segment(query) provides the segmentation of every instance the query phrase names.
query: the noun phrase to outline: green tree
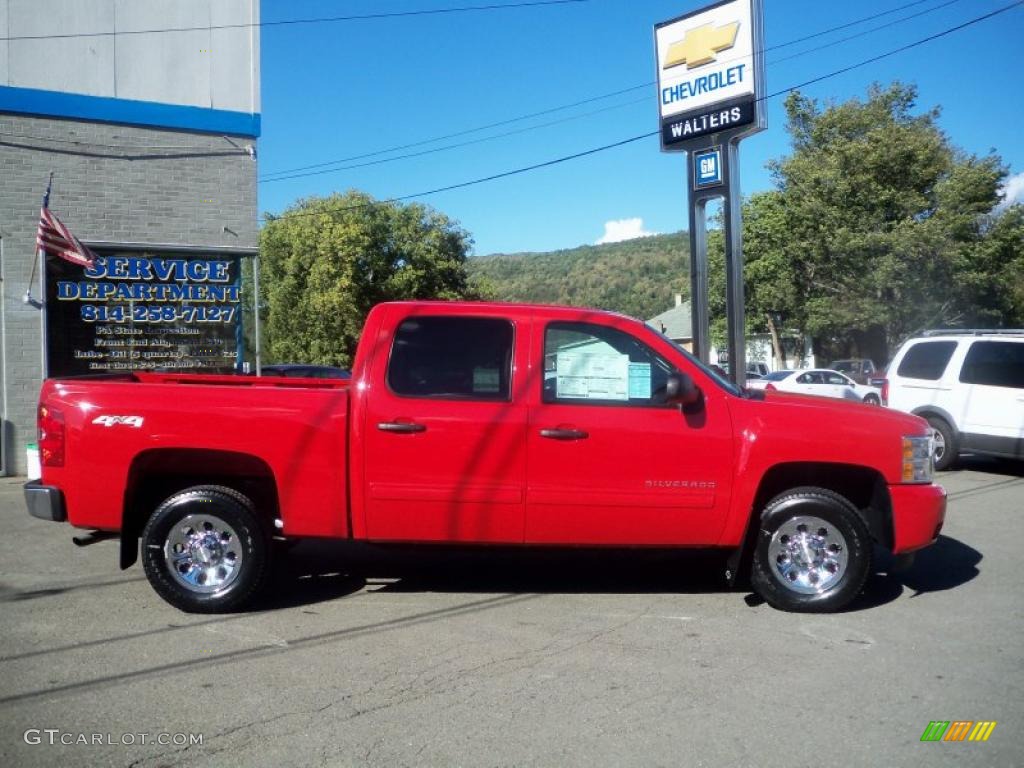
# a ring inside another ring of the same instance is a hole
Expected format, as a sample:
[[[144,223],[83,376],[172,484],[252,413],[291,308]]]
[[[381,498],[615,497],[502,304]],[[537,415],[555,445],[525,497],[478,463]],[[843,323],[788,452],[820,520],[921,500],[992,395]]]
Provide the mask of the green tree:
[[[368,310],[381,301],[404,299],[453,299],[478,297],[466,274],[466,260],[472,241],[468,233],[443,214],[423,205],[380,202],[359,191],[302,199],[279,216],[269,216],[260,236],[262,306],[265,310],[265,342],[268,360],[349,366]]]
[[[1018,206],[993,215],[1007,171],[997,154],[979,157],[957,150],[938,126],[939,109],[914,114],[916,88],[895,82],[887,88],[872,86],[865,99],[824,107],[796,92],[785,102],[793,153],[770,164],[776,189],[753,197],[744,204],[744,250],[748,329],[766,330],[769,318],[781,316],[784,325],[815,337],[817,349],[827,354],[854,353],[886,358],[889,346],[926,327],[980,323],[1005,324],[1020,323],[1019,279],[1007,281],[1006,265],[1020,264],[1022,224]],[[721,242],[718,238],[712,295],[724,312]]]

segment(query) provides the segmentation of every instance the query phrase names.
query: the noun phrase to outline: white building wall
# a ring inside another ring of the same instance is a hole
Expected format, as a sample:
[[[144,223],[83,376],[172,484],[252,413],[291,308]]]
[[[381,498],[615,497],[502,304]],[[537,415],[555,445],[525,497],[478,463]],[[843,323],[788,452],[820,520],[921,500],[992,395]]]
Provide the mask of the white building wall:
[[[0,41],[0,85],[249,113],[260,113],[258,28],[250,26],[214,30],[212,26],[256,24],[259,20],[259,0],[0,0],[0,37],[51,36],[46,39]],[[201,27],[194,31],[131,34],[141,30]],[[53,35],[85,33],[112,33],[100,36],[57,38]]]

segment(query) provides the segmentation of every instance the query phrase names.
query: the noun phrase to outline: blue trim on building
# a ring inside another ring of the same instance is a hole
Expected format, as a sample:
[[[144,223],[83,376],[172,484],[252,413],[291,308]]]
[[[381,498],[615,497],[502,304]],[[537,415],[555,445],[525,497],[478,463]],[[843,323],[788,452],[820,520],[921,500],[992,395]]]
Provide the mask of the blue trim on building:
[[[190,131],[236,135],[255,138],[260,135],[261,114],[95,96],[0,85],[0,111],[113,123],[183,129]]]

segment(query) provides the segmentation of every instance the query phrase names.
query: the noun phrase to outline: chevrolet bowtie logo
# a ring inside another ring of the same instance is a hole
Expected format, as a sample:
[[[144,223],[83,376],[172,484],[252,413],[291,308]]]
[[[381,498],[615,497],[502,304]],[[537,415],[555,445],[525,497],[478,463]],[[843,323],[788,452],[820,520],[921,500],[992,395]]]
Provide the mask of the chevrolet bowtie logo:
[[[665,69],[685,63],[689,70],[714,61],[717,53],[734,46],[740,22],[733,22],[716,28],[710,23],[688,30],[683,39],[669,46],[663,68]]]

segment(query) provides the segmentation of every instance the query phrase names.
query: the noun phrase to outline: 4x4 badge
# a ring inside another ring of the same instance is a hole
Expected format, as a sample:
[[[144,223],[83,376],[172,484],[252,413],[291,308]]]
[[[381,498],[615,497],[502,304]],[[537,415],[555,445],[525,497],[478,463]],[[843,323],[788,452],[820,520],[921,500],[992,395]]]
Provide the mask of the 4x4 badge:
[[[112,427],[118,425],[124,425],[139,428],[143,427],[144,417],[135,415],[101,415],[92,420],[92,424],[96,424],[108,427]]]

